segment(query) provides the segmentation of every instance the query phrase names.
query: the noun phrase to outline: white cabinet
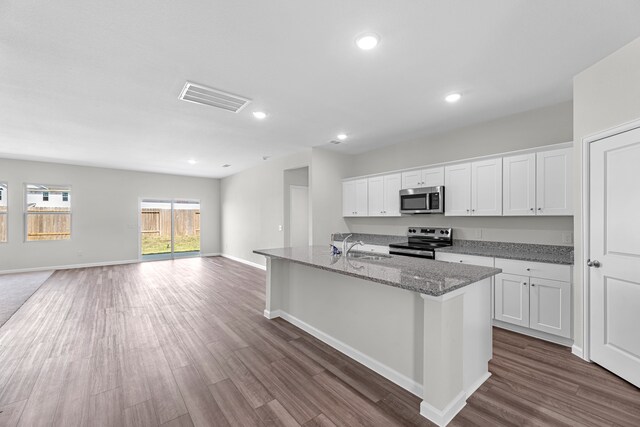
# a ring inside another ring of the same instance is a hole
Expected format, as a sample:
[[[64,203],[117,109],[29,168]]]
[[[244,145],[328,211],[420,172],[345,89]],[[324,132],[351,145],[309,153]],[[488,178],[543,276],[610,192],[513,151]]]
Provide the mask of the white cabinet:
[[[494,299],[494,319],[525,327],[529,327],[529,299],[530,295],[529,288],[529,277],[502,273],[495,276]]]
[[[442,252],[436,251],[435,255],[435,259],[441,261],[475,265],[490,267],[494,267],[494,257],[487,257],[472,255],[459,254],[447,252]]]
[[[444,167],[436,167],[427,169],[410,171],[402,173],[402,189],[440,186],[444,185]]]
[[[347,217],[352,216],[367,216],[368,206],[368,183],[367,179],[360,179],[356,180],[348,181],[343,182],[343,216]]]
[[[536,211],[536,153],[513,156],[503,158],[503,215],[507,216],[524,215],[535,215]]]
[[[488,160],[449,166],[445,166],[445,215],[450,216],[498,216],[502,214],[502,158]]]
[[[471,163],[471,214],[481,216],[498,216],[502,215],[502,158],[480,161]]]
[[[570,300],[571,296],[571,287],[570,283],[566,282],[537,278],[530,278],[530,320],[529,327],[544,332],[569,338],[571,334],[570,326],[571,322],[570,314],[571,304]]]
[[[503,214],[507,216],[556,215],[572,215],[572,149],[568,148],[523,155],[504,157],[503,162],[503,186],[504,190],[503,205]]]
[[[400,216],[399,207],[399,193],[401,185],[401,174],[393,174],[389,175],[368,178],[368,216]]]
[[[561,149],[537,153],[537,166],[536,185],[537,215],[573,215],[572,199],[573,169],[572,155],[573,151],[570,147],[565,149]]]
[[[452,216],[465,216],[470,215],[471,205],[471,163],[464,163],[445,167],[445,215]]]
[[[495,278],[495,319],[504,322],[567,338],[571,337],[571,286],[570,281],[571,273],[570,266],[495,258],[495,267],[504,271]]]

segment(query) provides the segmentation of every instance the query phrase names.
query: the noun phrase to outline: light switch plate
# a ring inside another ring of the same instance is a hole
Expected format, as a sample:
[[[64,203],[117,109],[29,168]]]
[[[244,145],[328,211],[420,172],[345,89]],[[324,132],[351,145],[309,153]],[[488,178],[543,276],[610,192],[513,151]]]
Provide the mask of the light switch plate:
[[[563,232],[562,235],[562,243],[567,244],[572,244],[573,242],[573,233],[571,232]]]

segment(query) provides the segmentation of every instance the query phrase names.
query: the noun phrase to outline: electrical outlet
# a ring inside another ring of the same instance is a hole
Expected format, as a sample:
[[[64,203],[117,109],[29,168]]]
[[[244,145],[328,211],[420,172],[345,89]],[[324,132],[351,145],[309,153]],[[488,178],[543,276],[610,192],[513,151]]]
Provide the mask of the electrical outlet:
[[[482,239],[482,229],[476,229],[475,232],[475,238],[478,239]]]
[[[573,242],[573,233],[571,232],[563,232],[562,235],[562,243],[567,244],[572,244]]]
[[[83,257],[83,252],[82,250],[78,250],[77,252],[77,256],[79,257]]]

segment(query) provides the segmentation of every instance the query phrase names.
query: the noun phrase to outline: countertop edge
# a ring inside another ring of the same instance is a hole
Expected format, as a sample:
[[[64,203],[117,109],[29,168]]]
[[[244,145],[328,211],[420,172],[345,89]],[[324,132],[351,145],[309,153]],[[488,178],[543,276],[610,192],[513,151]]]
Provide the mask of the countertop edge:
[[[276,255],[264,252],[261,250],[253,250],[253,253],[267,257],[280,259],[311,267],[343,275],[377,283],[401,289],[435,297],[442,296],[477,282],[494,276],[502,272],[502,269],[496,268],[492,268],[493,271],[485,274],[481,274],[477,280],[471,281],[466,280],[457,285],[442,292],[437,292],[427,291],[423,289],[408,288],[403,286],[398,283],[381,279],[356,274],[342,270],[330,268],[312,263],[283,256]],[[484,267],[488,269],[492,267]]]

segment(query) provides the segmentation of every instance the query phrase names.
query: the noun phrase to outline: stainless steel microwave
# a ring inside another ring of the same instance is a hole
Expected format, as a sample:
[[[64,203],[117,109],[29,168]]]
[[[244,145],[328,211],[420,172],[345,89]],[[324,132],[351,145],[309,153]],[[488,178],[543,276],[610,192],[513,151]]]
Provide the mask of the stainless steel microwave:
[[[431,214],[444,213],[444,186],[439,186],[435,187],[426,187],[401,190],[399,194],[400,196],[400,212],[404,214]]]

